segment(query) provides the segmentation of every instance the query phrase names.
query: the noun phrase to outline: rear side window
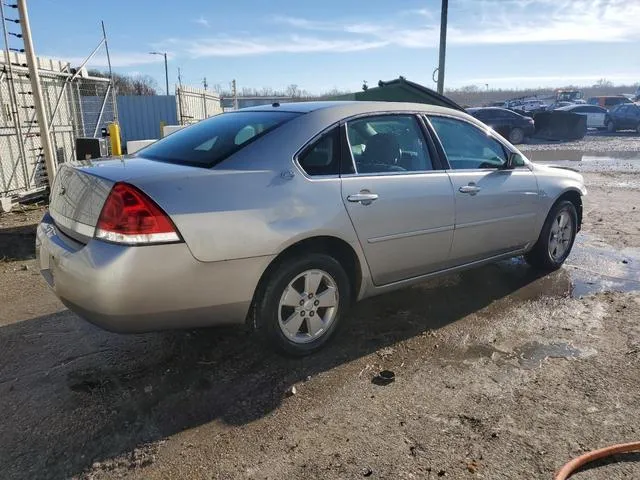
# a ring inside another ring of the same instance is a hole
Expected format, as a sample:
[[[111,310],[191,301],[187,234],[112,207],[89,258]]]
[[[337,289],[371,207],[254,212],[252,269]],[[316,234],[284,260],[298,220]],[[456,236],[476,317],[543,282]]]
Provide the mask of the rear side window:
[[[303,170],[310,176],[333,175],[339,174],[340,170],[340,137],[338,127],[336,127],[304,150],[298,157],[298,162]]]
[[[209,168],[219,163],[253,141],[299,115],[298,113],[273,111],[255,111],[253,112],[237,112],[227,113],[215,116],[180,130],[150,145],[139,152],[139,156],[160,161]]]

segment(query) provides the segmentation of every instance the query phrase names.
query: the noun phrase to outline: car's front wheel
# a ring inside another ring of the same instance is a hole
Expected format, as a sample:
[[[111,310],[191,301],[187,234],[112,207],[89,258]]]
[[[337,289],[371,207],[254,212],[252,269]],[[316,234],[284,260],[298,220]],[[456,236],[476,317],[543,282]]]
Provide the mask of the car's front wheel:
[[[314,352],[322,347],[335,332],[351,302],[351,285],[346,272],[337,260],[326,254],[312,253],[307,255],[288,259],[278,265],[271,273],[257,299],[254,312],[256,327],[270,345],[281,352],[296,356],[303,356]]]
[[[524,138],[524,132],[521,128],[516,127],[511,130],[511,131],[509,135],[509,139],[510,143],[515,144],[519,144],[523,142]]]
[[[614,124],[611,120],[608,120],[606,124],[606,128],[609,133],[614,133],[616,132],[616,128]]]
[[[577,213],[574,204],[569,201],[563,200],[558,202],[553,206],[546,219],[539,237],[533,248],[525,255],[525,259],[532,267],[544,270],[551,271],[560,268],[570,253],[574,242],[577,231]]]

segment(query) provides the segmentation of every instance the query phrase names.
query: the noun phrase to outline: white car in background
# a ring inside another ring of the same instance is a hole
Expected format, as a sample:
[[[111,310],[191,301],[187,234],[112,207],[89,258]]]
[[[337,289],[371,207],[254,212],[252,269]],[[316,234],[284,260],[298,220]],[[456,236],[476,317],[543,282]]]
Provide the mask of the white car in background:
[[[601,107],[594,105],[576,104],[555,109],[561,111],[566,111],[583,115],[586,115],[587,119],[587,128],[605,129],[605,118],[607,110]]]

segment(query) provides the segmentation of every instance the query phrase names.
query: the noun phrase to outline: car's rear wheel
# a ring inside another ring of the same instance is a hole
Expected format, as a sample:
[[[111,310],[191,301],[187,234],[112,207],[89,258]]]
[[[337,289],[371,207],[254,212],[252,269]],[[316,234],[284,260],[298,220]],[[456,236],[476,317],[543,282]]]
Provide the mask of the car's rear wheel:
[[[523,142],[524,138],[524,132],[521,128],[516,127],[511,130],[511,131],[509,135],[509,141],[513,144],[519,144]]]
[[[613,133],[616,132],[616,128],[614,124],[611,120],[608,120],[606,124],[606,128],[609,133]]]
[[[640,123],[639,123],[636,128],[636,132],[640,134]]]
[[[560,268],[570,253],[574,242],[577,231],[577,213],[574,205],[571,201],[562,200],[555,204],[548,215],[538,239],[532,250],[525,255],[525,259],[532,267],[547,271],[551,271]]]
[[[337,260],[326,254],[313,253],[307,255],[286,260],[277,266],[269,276],[264,287],[258,296],[255,307],[255,320],[258,330],[272,347],[284,353],[296,356],[303,356],[314,352],[323,346],[335,332],[351,302],[351,285],[346,272]]]

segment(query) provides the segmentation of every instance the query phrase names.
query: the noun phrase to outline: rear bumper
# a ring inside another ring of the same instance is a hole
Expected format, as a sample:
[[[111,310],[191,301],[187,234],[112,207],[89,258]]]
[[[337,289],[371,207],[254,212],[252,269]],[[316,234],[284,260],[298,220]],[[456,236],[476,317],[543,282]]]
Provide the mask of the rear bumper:
[[[116,245],[92,239],[86,245],[74,241],[59,231],[47,213],[37,229],[36,252],[42,275],[56,294],[67,307],[85,319],[107,330],[118,332],[142,332],[178,328],[244,323],[259,279],[273,257],[267,256],[217,262],[201,262],[195,259],[185,243],[136,247]]]

